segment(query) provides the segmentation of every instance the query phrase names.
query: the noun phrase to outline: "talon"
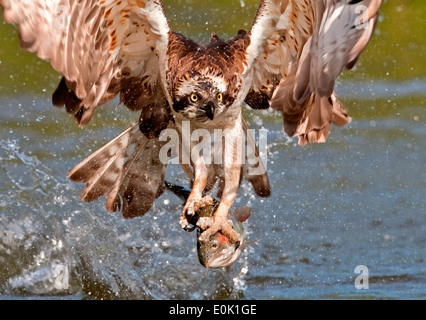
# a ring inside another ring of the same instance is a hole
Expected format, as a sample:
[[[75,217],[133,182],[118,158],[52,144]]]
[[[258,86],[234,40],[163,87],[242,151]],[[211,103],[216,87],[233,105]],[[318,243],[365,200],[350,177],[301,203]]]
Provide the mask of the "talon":
[[[186,214],[190,216],[194,216],[195,212],[193,207],[191,206],[189,206],[186,211]]]
[[[182,214],[179,220],[179,223],[180,227],[186,231],[191,232],[195,229],[195,225],[189,223],[187,219]]]
[[[210,219],[212,221],[207,221],[207,219],[201,219],[201,222],[195,221],[196,213],[202,208],[214,204],[213,198],[209,195],[202,198],[193,197],[188,199],[182,212],[179,222],[180,227],[189,232],[194,230],[196,226],[200,227],[203,231],[211,226],[213,222],[213,218],[211,216]]]
[[[185,229],[189,224],[186,218],[182,215],[181,215],[179,220],[179,224],[181,227],[181,228]]]
[[[186,203],[180,217],[179,224],[183,230],[191,232],[195,229],[195,222],[193,221],[196,213],[198,209],[198,203],[199,201],[189,198]]]
[[[222,233],[229,238],[230,242],[235,243],[240,241],[241,239],[239,234],[231,227],[228,229],[227,227],[227,230],[222,230]]]
[[[197,222],[196,226],[200,228],[200,229],[204,231],[204,230],[208,229],[212,225],[214,221],[213,217],[200,217]]]
[[[239,235],[238,234],[232,227],[232,221],[227,219],[219,218],[215,217],[209,228],[209,226],[208,225],[206,230],[202,232],[199,238],[200,242],[205,242],[209,240],[211,236],[215,234],[219,231],[225,236],[229,238],[230,242],[235,243],[241,240]],[[210,223],[206,220],[204,220],[199,223]]]
[[[233,227],[234,225],[232,220],[228,219],[227,222],[233,231]]]

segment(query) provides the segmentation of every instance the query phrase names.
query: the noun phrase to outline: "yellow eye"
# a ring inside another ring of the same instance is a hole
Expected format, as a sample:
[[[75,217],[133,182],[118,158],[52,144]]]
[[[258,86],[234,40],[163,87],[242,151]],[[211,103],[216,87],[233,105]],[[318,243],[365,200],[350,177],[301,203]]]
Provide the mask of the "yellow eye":
[[[220,101],[222,101],[223,97],[222,93],[219,93],[217,96],[217,100]]]
[[[190,98],[192,102],[197,102],[198,100],[198,95],[194,93],[192,94],[191,94]]]

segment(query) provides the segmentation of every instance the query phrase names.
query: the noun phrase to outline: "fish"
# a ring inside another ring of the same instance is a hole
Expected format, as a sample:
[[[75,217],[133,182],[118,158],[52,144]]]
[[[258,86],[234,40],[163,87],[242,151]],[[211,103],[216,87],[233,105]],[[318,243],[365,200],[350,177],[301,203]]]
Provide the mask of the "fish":
[[[235,209],[235,211],[229,215],[233,223],[233,228],[240,236],[240,240],[235,243],[231,243],[227,237],[223,235],[220,231],[210,237],[208,241],[204,242],[199,241],[198,239],[201,234],[201,229],[197,228],[197,250],[200,263],[206,268],[221,268],[228,267],[236,261],[240,255],[242,249],[245,245],[245,233],[242,224],[246,219],[243,218],[251,215],[251,208],[244,206]]]
[[[242,249],[245,245],[245,232],[242,223],[250,217],[251,213],[251,208],[247,206],[240,206],[228,215],[233,224],[233,229],[238,233],[240,237],[239,241],[233,243],[219,231],[211,236],[208,241],[202,243],[199,239],[203,231],[198,225],[200,218],[211,217],[213,216],[219,204],[219,200],[212,198],[212,201],[199,209],[194,215],[189,222],[191,227],[186,231],[192,231],[197,227],[197,248],[198,258],[201,265],[208,269],[228,268],[237,260],[241,253]],[[181,186],[165,181],[165,187],[186,202],[192,189]]]

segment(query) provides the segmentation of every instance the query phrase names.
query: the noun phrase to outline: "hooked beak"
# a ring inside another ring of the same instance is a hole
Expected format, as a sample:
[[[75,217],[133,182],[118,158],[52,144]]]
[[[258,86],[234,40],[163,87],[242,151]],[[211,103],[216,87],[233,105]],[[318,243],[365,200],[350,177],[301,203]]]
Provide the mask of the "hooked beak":
[[[203,107],[202,106],[199,110],[205,114],[210,120],[212,120],[214,119],[215,105],[212,101],[208,101]]]

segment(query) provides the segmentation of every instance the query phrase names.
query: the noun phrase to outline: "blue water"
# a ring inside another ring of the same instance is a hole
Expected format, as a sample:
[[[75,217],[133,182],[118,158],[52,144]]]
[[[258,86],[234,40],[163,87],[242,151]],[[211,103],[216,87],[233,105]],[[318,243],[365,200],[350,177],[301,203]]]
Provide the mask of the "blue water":
[[[249,128],[268,128],[268,171],[272,187],[272,197],[262,200],[252,195],[251,185],[243,184],[236,204],[253,206],[253,214],[245,225],[250,240],[258,240],[247,246],[229,273],[223,270],[206,270],[198,263],[195,234],[183,231],[177,224],[182,201],[165,192],[146,216],[127,221],[118,214],[109,214],[104,208],[104,199],[91,203],[80,202],[81,185],[66,180],[66,172],[81,160],[137,119],[137,114],[123,113],[124,108],[113,103],[101,108],[98,118],[84,130],[77,129],[74,122],[64,111],[52,107],[48,97],[0,98],[0,278],[0,298],[123,299],[295,299],[422,299],[426,298],[426,114],[423,103],[424,81],[413,86],[402,84],[395,86],[410,93],[400,96],[397,109],[393,104],[394,95],[380,88],[391,88],[395,84],[369,84],[363,92],[380,92],[379,98],[369,95],[364,99],[351,100],[348,107],[354,118],[346,128],[333,128],[327,144],[300,147],[283,133],[280,115],[275,113],[248,112]],[[360,265],[368,269],[368,276],[362,279],[369,289],[357,289],[355,285],[361,274],[354,269]],[[168,167],[167,175],[175,180],[186,183],[178,166]],[[388,104],[390,112],[373,117],[375,110],[381,109]],[[340,90],[349,96],[351,85],[341,84]]]

